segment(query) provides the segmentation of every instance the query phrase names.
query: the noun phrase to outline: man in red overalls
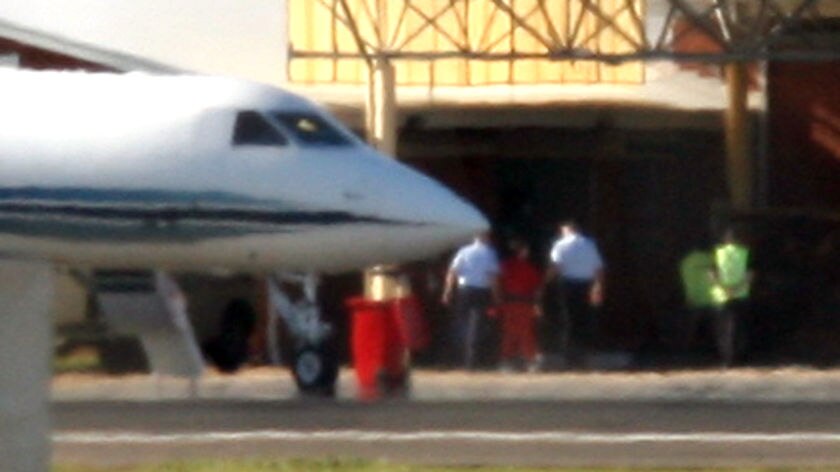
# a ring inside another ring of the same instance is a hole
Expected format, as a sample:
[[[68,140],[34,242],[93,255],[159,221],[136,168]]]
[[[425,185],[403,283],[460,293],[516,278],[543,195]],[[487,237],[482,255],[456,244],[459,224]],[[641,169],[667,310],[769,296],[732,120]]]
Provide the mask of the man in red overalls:
[[[509,245],[513,255],[502,263],[500,281],[502,302],[499,307],[502,329],[501,366],[502,370],[512,370],[517,360],[523,361],[528,371],[533,372],[539,370],[539,357],[535,333],[535,321],[540,313],[538,294],[541,286],[542,278],[540,271],[529,259],[529,247],[524,241],[514,239]]]

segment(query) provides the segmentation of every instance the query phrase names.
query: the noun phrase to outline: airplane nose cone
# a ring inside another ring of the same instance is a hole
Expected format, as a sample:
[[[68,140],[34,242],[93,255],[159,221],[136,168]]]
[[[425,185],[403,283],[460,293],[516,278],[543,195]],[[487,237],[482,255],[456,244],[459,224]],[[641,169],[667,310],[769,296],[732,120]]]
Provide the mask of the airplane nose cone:
[[[462,232],[466,236],[471,237],[478,233],[489,229],[489,223],[486,217],[474,206],[443,186],[439,186],[441,203],[434,205],[429,205],[427,208],[432,211],[427,215],[418,215],[424,216],[436,224]]]
[[[385,201],[385,212],[390,219],[399,221],[415,235],[413,245],[429,247],[429,252],[445,251],[468,241],[478,233],[489,229],[489,222],[482,213],[471,204],[440,183],[410,168],[400,165],[402,172],[391,172],[391,178],[380,181],[385,183],[380,190],[381,200]]]

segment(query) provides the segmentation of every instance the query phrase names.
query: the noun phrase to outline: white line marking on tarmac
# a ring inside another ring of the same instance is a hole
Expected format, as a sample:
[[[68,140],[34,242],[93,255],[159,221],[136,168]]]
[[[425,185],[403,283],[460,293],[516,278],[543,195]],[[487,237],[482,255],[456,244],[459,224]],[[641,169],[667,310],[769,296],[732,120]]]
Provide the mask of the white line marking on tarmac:
[[[675,433],[642,432],[630,433],[594,433],[567,431],[539,432],[443,431],[427,431],[403,432],[351,430],[321,431],[256,430],[252,431],[227,431],[160,434],[136,432],[61,432],[52,435],[54,443],[100,445],[115,444],[135,444],[198,443],[258,441],[308,441],[389,442],[450,441],[455,440],[484,443],[517,443],[530,442],[541,443],[610,444],[691,442],[696,443],[815,443],[840,443],[840,433],[810,432],[766,433],[733,433],[729,432]]]

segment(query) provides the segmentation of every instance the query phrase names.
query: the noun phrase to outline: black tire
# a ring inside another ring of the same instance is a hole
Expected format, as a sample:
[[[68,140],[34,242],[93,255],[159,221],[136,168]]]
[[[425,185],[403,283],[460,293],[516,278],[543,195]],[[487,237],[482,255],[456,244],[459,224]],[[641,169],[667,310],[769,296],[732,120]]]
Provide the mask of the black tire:
[[[227,305],[221,319],[218,335],[207,342],[203,347],[205,354],[214,365],[223,373],[234,373],[248,360],[249,352],[249,347],[248,343],[255,326],[257,316],[252,306],[246,301],[242,299],[235,299]]]
[[[334,396],[336,383],[338,376],[338,360],[333,350],[327,346],[306,346],[296,351],[291,368],[298,390],[303,394],[307,395]]]

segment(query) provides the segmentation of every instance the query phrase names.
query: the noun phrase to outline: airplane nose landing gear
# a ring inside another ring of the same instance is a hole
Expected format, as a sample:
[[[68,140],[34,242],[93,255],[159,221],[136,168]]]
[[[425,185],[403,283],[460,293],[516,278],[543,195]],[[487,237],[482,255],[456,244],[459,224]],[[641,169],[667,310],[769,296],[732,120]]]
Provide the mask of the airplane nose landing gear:
[[[297,350],[292,366],[292,371],[297,386],[302,393],[329,396],[335,396],[335,386],[338,375],[338,363],[336,354],[325,342],[318,346],[305,346]]]
[[[338,376],[338,357],[328,340],[333,334],[332,326],[321,319],[319,307],[317,303],[317,277],[310,275],[278,274],[276,278],[271,276],[267,280],[268,296],[271,307],[267,335],[269,347],[269,356],[272,363],[280,365],[279,342],[277,328],[278,319],[282,319],[295,344],[294,355],[291,364],[292,372],[298,388],[302,394],[331,396],[335,395],[335,386]],[[289,296],[277,283],[277,279],[287,282],[302,284],[303,297],[294,303]]]

